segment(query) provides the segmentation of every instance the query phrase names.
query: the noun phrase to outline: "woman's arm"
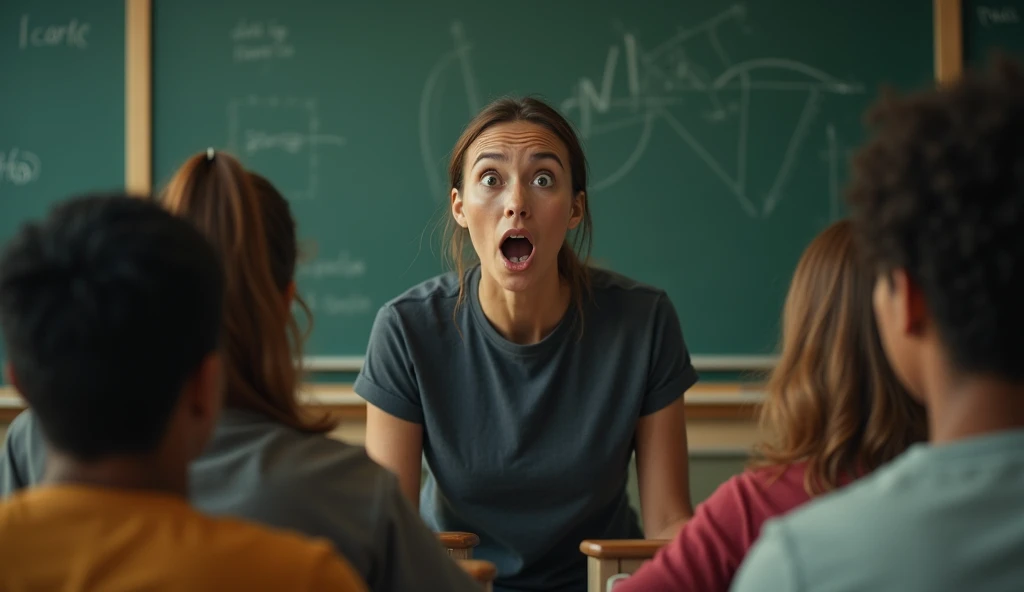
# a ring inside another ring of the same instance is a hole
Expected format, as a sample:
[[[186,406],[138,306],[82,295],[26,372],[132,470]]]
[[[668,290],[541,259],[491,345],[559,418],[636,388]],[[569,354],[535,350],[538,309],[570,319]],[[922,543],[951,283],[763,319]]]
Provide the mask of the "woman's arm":
[[[388,413],[368,402],[367,407],[366,439],[365,444],[368,455],[376,462],[394,473],[397,477],[402,492],[418,512],[419,506],[419,495],[422,478],[422,443],[423,429],[421,424],[406,421]]]
[[[680,528],[693,514],[689,485],[688,454],[684,396],[679,396],[674,402],[655,412],[640,418],[637,423],[636,446],[636,455],[639,490],[645,536],[650,539],[673,539]]]

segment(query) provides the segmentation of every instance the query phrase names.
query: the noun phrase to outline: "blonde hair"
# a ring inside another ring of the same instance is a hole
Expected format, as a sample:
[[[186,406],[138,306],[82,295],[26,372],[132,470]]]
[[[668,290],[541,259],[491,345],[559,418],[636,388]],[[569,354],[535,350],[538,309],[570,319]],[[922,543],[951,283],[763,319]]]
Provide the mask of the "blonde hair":
[[[870,472],[902,453],[912,444],[926,439],[926,411],[905,391],[886,360],[873,315],[872,298],[875,275],[856,249],[849,220],[835,223],[818,235],[805,251],[796,268],[785,302],[780,359],[769,378],[760,417],[763,432],[775,434],[755,449],[761,458],[753,466],[783,468],[797,462],[806,462],[805,488],[812,497],[839,487],[844,481]]]
[[[294,278],[297,256],[295,225],[287,202],[269,181],[244,169],[236,159],[219,151],[211,157],[205,152],[189,158],[169,182],[162,195],[163,205],[172,212],[193,222],[213,244],[223,261],[225,272],[224,348],[226,360],[226,406],[259,412],[281,423],[305,432],[322,433],[330,431],[336,424],[327,415],[317,418],[306,417],[296,398],[301,375],[302,346],[306,336],[283,297]],[[296,303],[311,323],[311,312],[297,294]]]

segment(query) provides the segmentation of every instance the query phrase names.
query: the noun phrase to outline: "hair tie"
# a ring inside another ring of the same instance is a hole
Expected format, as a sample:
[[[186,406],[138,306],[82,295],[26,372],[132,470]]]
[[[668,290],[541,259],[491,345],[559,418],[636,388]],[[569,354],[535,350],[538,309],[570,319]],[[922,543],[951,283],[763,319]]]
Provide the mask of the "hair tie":
[[[212,147],[208,147],[206,153],[207,161],[211,161],[214,159],[215,153],[214,149]]]

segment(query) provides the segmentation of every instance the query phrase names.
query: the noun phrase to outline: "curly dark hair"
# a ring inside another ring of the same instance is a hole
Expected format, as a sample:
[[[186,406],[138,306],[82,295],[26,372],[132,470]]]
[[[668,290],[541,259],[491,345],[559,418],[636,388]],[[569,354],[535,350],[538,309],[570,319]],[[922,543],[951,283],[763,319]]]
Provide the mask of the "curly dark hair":
[[[959,372],[988,375],[1017,383],[1024,382],[1024,75],[1019,65],[1002,56],[995,56],[986,71],[969,71],[957,82],[901,97],[888,92],[868,114],[867,121],[877,132],[855,156],[847,196],[859,242],[881,274],[902,268],[921,290],[953,364]]]

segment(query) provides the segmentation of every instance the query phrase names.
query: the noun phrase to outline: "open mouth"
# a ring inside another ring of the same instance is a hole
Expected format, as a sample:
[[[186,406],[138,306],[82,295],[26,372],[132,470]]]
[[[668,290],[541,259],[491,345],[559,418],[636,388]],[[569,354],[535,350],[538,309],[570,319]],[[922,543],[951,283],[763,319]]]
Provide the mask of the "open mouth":
[[[531,241],[523,234],[511,234],[502,241],[500,249],[505,261],[507,268],[514,270],[521,270],[525,269],[531,258],[534,251],[534,247]]]

